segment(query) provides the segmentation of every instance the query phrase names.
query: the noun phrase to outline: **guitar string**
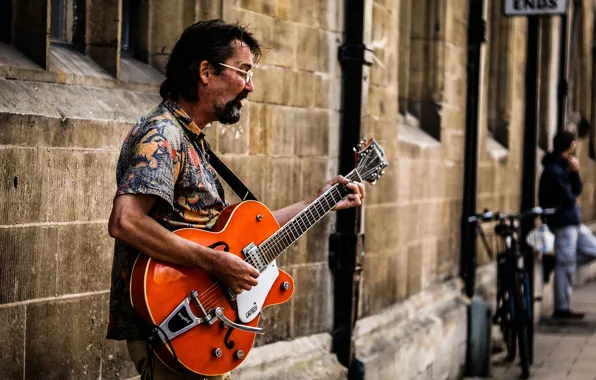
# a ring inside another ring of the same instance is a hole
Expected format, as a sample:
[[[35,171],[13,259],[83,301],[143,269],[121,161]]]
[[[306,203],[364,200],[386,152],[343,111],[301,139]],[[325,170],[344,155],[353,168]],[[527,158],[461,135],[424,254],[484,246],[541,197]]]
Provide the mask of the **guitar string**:
[[[204,303],[208,309],[213,308],[214,304],[213,303],[218,294],[217,291],[221,289],[221,283],[218,281],[215,283],[202,294],[202,298],[207,297],[202,303]],[[249,263],[254,267],[256,267],[251,255],[244,260]],[[341,192],[337,186],[332,189],[338,192],[341,197]],[[274,254],[278,255],[286,249],[282,247],[277,248],[282,248],[281,252],[274,252]],[[295,239],[299,238],[306,230],[303,232],[298,234],[298,235]],[[369,174],[375,170],[371,170],[370,172],[365,173],[365,177]],[[340,188],[345,191],[345,185]],[[329,209],[328,211],[323,213],[323,216],[331,210]],[[344,195],[337,202],[341,201],[345,195]],[[322,216],[317,215],[321,218]],[[325,199],[326,203],[328,201]],[[295,230],[294,232],[299,232]],[[287,235],[284,239],[288,237]],[[335,201],[335,198],[332,199]],[[322,196],[320,199],[324,197]]]
[[[222,284],[218,281],[217,281],[201,295],[203,298],[206,297],[204,301],[200,301],[206,305],[211,304],[208,306],[203,306],[210,309],[214,306],[213,302],[217,296]],[[269,247],[276,258],[280,254],[287,249],[288,245],[284,248],[281,244],[283,239],[286,239],[290,236],[287,236],[287,231],[283,231],[286,232],[286,236],[279,237],[273,246]],[[343,197],[340,190],[346,190],[346,186],[342,185],[341,187],[336,185],[328,190],[330,190],[329,194],[323,194],[317,201],[324,199],[327,203],[326,195],[331,194],[331,191],[334,190],[338,192],[341,198],[335,202],[339,203],[345,196],[344,194]],[[296,232],[298,235],[294,238],[292,233],[293,242],[291,239],[290,244],[291,244],[306,232],[312,225],[302,232],[288,228],[289,232]],[[355,174],[355,175],[360,178],[356,178],[361,180],[362,176],[358,175],[357,170],[352,170],[346,177],[350,179],[351,175]],[[244,260],[256,268],[256,263],[252,259],[251,255]],[[326,212],[324,208],[320,211],[324,211],[322,215],[317,215],[319,219],[328,213],[331,209],[327,210]],[[366,177],[377,169],[373,169],[366,172],[363,176]],[[272,249],[274,246],[278,246],[278,252]],[[318,203],[312,208],[318,211],[317,209]],[[270,240],[268,239],[260,246],[262,246]],[[309,208],[304,210],[312,211]],[[311,212],[311,216],[315,215]],[[333,195],[333,202],[335,199]],[[306,213],[302,214],[306,216]],[[364,161],[365,164],[367,161]]]
[[[204,301],[207,302],[212,301],[212,297],[209,297],[214,290],[217,290],[217,288],[212,289],[210,287],[204,294],[203,292],[203,297],[207,296],[208,298]],[[300,233],[298,231],[294,231],[298,235],[294,238],[294,236],[292,233],[292,238],[297,239],[298,238],[303,234],[306,230],[304,232]],[[252,264],[250,265],[256,266],[253,261],[248,259],[252,259],[252,256],[249,256],[246,261],[250,263]],[[336,187],[335,189],[340,195],[340,200],[344,198],[342,196],[341,198],[341,193]],[[323,213],[324,216],[328,211],[329,213],[330,209]],[[320,217],[320,214],[316,216]],[[285,235],[283,238],[286,239]],[[311,213],[311,215],[315,215],[313,214]],[[292,232],[292,230],[289,231]]]
[[[217,291],[221,289],[222,284],[218,281],[217,281],[201,295],[208,298],[201,302],[205,304],[205,305],[209,304],[208,309],[213,308],[214,304],[213,303],[218,294]],[[257,267],[252,259],[252,256],[248,256],[245,261],[249,262],[253,267]],[[337,185],[330,189],[332,189],[338,192],[341,197],[341,193],[339,190]],[[375,169],[369,171],[363,174],[365,178],[368,174],[373,173]],[[278,255],[286,249],[282,246],[278,248],[282,248],[281,252],[273,252]],[[298,239],[306,230],[300,234],[294,239]],[[345,184],[341,187],[343,191],[346,189]],[[341,201],[345,195],[344,195],[337,202]],[[323,217],[329,210],[327,212],[323,213]],[[356,173],[349,173],[352,174],[358,174]],[[312,212],[311,215],[315,215]],[[299,232],[296,229],[295,232]],[[335,198],[332,199],[335,201]],[[322,196],[320,200],[324,195]]]

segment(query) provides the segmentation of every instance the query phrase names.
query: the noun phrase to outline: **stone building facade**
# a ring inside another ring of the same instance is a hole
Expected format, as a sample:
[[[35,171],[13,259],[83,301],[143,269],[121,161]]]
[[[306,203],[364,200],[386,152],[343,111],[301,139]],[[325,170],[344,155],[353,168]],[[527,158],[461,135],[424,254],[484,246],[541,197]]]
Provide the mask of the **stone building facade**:
[[[115,167],[121,142],[133,123],[161,100],[157,92],[167,57],[183,28],[197,20],[216,18],[248,24],[258,39],[268,48],[254,75],[255,90],[237,126],[214,125],[205,130],[210,143],[260,200],[273,210],[305,198],[338,172],[342,87],[337,52],[343,37],[345,0],[11,0],[0,5],[0,153],[2,157],[0,211],[0,319],[8,322],[0,325],[0,374],[7,379],[128,379],[137,376],[122,342],[106,341],[107,306],[113,243],[106,230],[115,188]],[[463,373],[466,342],[466,308],[459,279],[460,235],[464,173],[468,0],[364,0],[365,40],[374,57],[364,79],[362,135],[375,138],[384,147],[390,166],[376,187],[369,187],[364,210],[365,254],[355,335],[356,357],[364,363],[366,379],[454,379]],[[329,215],[280,258],[279,264],[295,278],[296,292],[289,303],[266,310],[262,322],[267,334],[257,339],[257,347],[233,376],[240,379],[345,379],[347,372],[331,351],[334,289],[328,263],[328,238],[335,225],[335,215]],[[482,49],[479,128],[478,207],[506,211],[520,209],[526,56],[527,19],[502,16],[502,0],[485,0],[486,42]],[[566,111],[569,128],[574,128],[582,116],[596,125],[592,96],[593,4],[588,0],[570,1],[568,38],[570,87]],[[546,149],[557,128],[557,96],[562,17],[553,15],[540,21],[539,153]],[[586,222],[595,219],[593,130],[577,144],[585,185],[581,200]],[[479,249],[479,290],[489,296],[495,270],[483,251]]]

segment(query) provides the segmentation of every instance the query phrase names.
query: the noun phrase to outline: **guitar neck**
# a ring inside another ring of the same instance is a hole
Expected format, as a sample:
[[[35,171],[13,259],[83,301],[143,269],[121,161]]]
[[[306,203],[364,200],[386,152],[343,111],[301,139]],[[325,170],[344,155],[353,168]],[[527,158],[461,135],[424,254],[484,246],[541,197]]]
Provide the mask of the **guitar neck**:
[[[316,199],[308,206],[261,244],[259,248],[262,257],[269,263],[273,261],[307,231],[319,221],[341,201],[341,200],[350,193],[346,186],[338,183],[333,186]],[[355,181],[360,181],[360,177],[355,169],[344,177],[350,180]]]

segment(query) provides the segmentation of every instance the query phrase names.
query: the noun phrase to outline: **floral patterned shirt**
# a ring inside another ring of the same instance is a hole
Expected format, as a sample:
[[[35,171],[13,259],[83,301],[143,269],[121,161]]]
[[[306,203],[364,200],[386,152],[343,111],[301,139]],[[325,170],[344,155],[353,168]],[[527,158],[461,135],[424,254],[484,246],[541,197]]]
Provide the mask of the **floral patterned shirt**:
[[[123,143],[116,171],[117,188],[116,197],[125,194],[152,194],[158,197],[149,215],[170,231],[185,227],[208,229],[212,228],[222,210],[226,205],[223,188],[214,170],[208,162],[207,153],[208,145],[201,131],[185,112],[174,101],[166,100],[139,121],[131,130]],[[144,335],[137,315],[130,304],[129,283],[132,267],[139,252],[122,241],[116,240],[114,254],[110,300],[110,314],[107,338],[112,339],[144,339]]]

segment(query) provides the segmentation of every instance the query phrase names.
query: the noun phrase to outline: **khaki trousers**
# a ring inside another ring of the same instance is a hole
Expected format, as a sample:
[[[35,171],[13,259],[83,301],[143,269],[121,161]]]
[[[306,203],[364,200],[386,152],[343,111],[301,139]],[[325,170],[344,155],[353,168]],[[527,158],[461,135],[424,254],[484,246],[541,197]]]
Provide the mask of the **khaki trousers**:
[[[154,361],[155,364],[153,374],[153,379],[156,380],[231,380],[231,375],[229,372],[225,374],[216,376],[187,376],[185,377],[171,370],[166,366],[155,356]],[[143,340],[128,340],[127,343],[129,354],[139,374],[143,374],[148,364],[147,349],[146,342]]]

